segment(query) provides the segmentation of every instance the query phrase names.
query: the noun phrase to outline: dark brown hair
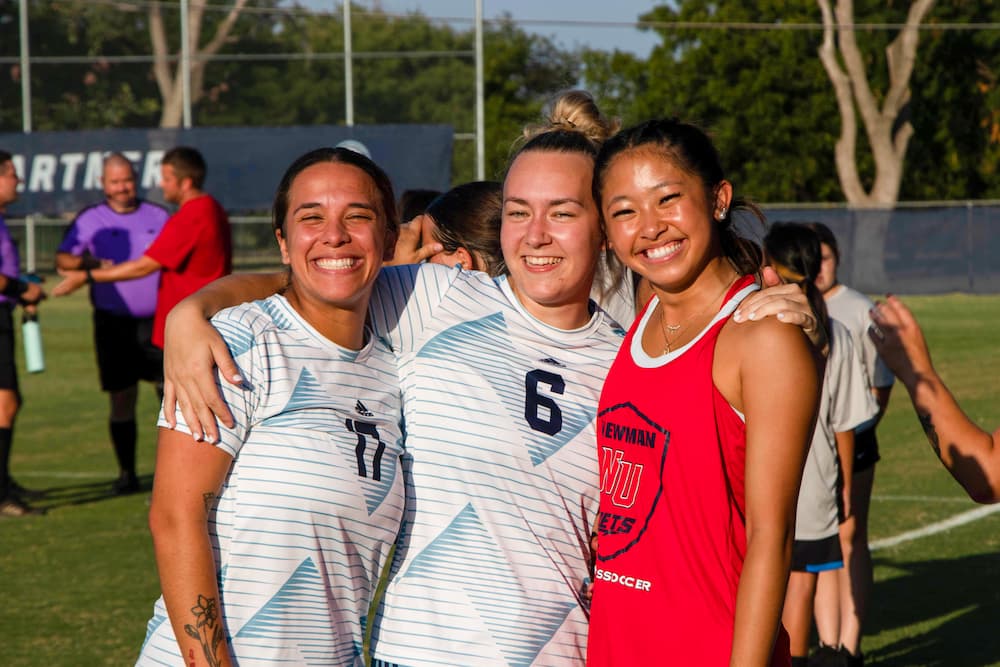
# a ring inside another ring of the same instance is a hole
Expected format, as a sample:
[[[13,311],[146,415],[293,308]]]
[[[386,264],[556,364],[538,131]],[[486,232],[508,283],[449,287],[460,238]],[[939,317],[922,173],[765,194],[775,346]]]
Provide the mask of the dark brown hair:
[[[436,227],[435,239],[443,245],[446,252],[453,253],[461,246],[472,254],[478,254],[486,264],[485,271],[494,277],[507,272],[500,244],[500,228],[502,213],[502,184],[494,181],[476,181],[459,185],[434,199],[426,209],[426,213],[434,220]]]
[[[198,150],[192,147],[178,146],[166,152],[163,157],[161,163],[172,168],[175,175],[179,182],[186,178],[191,180],[193,187],[199,191],[203,188],[207,170],[206,163]]]
[[[398,217],[392,184],[387,174],[371,160],[363,155],[347,148],[337,148],[323,147],[311,151],[299,157],[287,168],[277,188],[272,205],[272,229],[283,233],[289,204],[288,199],[291,186],[297,176],[308,167],[320,163],[343,163],[359,168],[371,178],[380,194],[381,212],[384,216],[387,230],[394,231],[398,229]]]
[[[615,157],[626,151],[646,147],[659,151],[681,170],[698,177],[704,185],[707,201],[713,201],[716,189],[725,178],[718,152],[708,135],[700,127],[675,119],[656,119],[625,129],[606,141],[596,159],[593,186],[594,199],[601,207],[601,192],[608,168]],[[764,215],[756,204],[741,197],[734,197],[722,220],[711,219],[717,225],[723,254],[741,275],[759,274],[762,257],[761,249],[756,243],[737,234],[733,225],[733,211],[746,210],[764,224]]]

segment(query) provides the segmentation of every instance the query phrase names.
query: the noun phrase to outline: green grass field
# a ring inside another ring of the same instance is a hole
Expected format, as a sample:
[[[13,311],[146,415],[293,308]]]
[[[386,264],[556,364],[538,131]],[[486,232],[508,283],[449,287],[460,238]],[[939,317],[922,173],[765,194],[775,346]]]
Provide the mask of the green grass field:
[[[46,348],[46,372],[21,376],[25,405],[18,419],[12,463],[13,474],[24,486],[44,490],[48,516],[0,520],[0,661],[4,666],[127,665],[135,660],[159,586],[146,521],[148,493],[122,497],[110,496],[110,485],[117,472],[107,433],[107,397],[99,390],[92,348],[89,304],[84,293],[44,303],[41,318]],[[1000,615],[1000,512],[951,529],[875,551],[876,583],[864,647],[869,664],[954,667],[1000,665],[1000,638],[995,628]],[[877,471],[871,526],[873,542],[921,528],[976,508],[936,460],[915,419],[905,391],[896,392],[880,431],[882,459]],[[938,367],[966,410],[979,423],[990,430],[1000,424],[1000,357],[996,345],[1000,328],[1000,297],[950,296],[905,298],[924,323]],[[140,389],[140,469],[148,492],[153,471],[156,404],[151,386]]]

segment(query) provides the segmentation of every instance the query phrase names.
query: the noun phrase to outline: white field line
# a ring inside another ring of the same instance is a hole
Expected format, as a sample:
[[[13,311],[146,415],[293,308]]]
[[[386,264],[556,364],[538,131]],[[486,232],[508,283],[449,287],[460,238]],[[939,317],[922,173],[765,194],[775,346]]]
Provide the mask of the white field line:
[[[876,494],[872,496],[872,501],[889,501],[910,502],[939,503],[957,503],[969,505],[974,503],[966,496],[937,496],[915,495],[886,495]]]
[[[992,514],[1000,512],[1000,503],[995,505],[979,506],[974,509],[955,515],[947,519],[927,525],[919,529],[908,531],[895,536],[871,542],[869,546],[871,551],[892,547],[913,540],[942,532],[976,521]]]
[[[86,479],[101,480],[105,479],[112,480],[117,477],[117,473],[110,470],[105,472],[87,471],[22,471],[18,470],[15,477],[39,477],[63,479]]]

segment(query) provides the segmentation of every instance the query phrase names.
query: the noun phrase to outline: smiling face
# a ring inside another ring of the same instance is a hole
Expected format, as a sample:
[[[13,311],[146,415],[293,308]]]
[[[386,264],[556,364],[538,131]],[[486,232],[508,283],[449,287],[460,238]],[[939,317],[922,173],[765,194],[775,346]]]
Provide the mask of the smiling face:
[[[715,218],[731,204],[732,186],[724,180],[710,193],[698,175],[680,169],[665,151],[650,146],[628,150],[615,156],[605,171],[601,195],[609,244],[623,263],[661,290],[674,291],[688,287],[701,275],[708,264],[721,259],[722,253]]]
[[[513,290],[529,313],[548,324],[564,329],[579,328],[589,320],[589,297],[603,240],[596,206],[591,193],[593,162],[588,156],[578,153],[547,151],[530,151],[519,154],[511,166],[504,184],[501,235],[502,252],[507,265]]]
[[[113,160],[106,163],[102,172],[101,183],[108,204],[115,212],[124,213],[136,209],[136,198],[137,194],[135,174],[129,162]]]
[[[385,212],[379,191],[371,177],[358,167],[344,163],[320,162],[304,169],[293,180],[288,192],[288,205],[282,230],[276,231],[283,262],[291,268],[291,286],[288,295],[289,300],[310,323],[329,316],[331,307],[364,314],[373,283],[384,261],[393,257],[394,233],[388,229]]]

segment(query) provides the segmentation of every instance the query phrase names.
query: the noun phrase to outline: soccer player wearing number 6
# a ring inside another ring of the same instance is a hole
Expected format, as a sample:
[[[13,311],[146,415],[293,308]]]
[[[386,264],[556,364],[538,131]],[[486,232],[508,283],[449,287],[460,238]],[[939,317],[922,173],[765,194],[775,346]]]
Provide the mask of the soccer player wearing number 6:
[[[386,556],[398,531],[403,510],[399,390],[394,357],[364,324],[369,297],[384,259],[391,258],[396,232],[395,200],[388,177],[370,159],[346,149],[318,149],[299,158],[286,172],[275,196],[273,224],[283,260],[289,268],[283,293],[221,312],[212,320],[234,356],[246,385],[243,389],[220,383],[237,423],[214,446],[196,441],[185,428],[161,429],[150,518],[163,596],[156,604],[138,665],[331,665],[360,667],[367,611]]]

